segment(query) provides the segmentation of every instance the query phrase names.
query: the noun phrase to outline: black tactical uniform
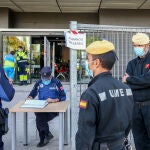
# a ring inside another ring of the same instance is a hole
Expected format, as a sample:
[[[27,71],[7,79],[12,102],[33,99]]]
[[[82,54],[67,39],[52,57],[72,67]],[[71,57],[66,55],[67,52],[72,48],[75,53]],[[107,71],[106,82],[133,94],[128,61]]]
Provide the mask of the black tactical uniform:
[[[112,149],[117,146],[117,144],[123,143],[123,139],[128,133],[130,128],[132,116],[132,113],[133,101],[131,89],[126,85],[116,79],[113,78],[111,73],[110,72],[106,72],[98,75],[94,77],[88,86],[88,89],[82,94],[80,102],[80,108],[78,124],[78,130],[76,136],[76,150],[99,150],[100,143],[107,143],[107,146]]]
[[[133,112],[133,134],[135,138],[134,139],[136,147],[137,150],[150,150],[150,54],[148,53],[146,57],[141,59],[142,58],[138,57],[132,60],[128,63],[126,72],[131,76],[126,79],[127,83],[131,88],[133,93],[133,97],[135,102],[135,104]]]

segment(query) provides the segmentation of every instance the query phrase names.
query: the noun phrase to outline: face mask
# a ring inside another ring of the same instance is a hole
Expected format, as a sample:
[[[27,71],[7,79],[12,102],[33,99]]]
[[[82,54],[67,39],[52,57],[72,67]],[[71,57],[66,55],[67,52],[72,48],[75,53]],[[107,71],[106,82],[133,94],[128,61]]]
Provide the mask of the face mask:
[[[19,52],[22,52],[22,49],[18,49]]]
[[[134,51],[136,55],[137,56],[141,57],[144,56],[145,52],[143,47],[134,47]]]
[[[86,72],[87,72],[89,76],[93,77],[93,71],[89,69],[88,64],[88,62],[86,60],[85,66]]]
[[[51,81],[52,80],[42,80],[42,83],[45,85],[49,85]]]

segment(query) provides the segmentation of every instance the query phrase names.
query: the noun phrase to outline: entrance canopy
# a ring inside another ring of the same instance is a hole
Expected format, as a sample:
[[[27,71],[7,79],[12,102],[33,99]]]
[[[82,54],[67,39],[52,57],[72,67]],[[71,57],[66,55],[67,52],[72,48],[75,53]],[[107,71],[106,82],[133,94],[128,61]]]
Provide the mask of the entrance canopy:
[[[9,1],[5,0],[1,0],[0,3],[0,7],[7,7],[14,11],[15,12],[48,12],[67,13],[78,13],[82,12],[83,13],[88,12],[95,13],[99,11],[101,9],[150,9],[150,1],[146,0],[85,0],[87,1],[79,0],[49,0],[51,1],[46,0],[42,0],[42,4],[40,0],[30,0],[26,1],[20,0],[13,0]]]
[[[31,35],[63,35],[65,31],[68,31],[68,29],[6,29],[0,28],[0,32],[4,35],[15,35],[13,36],[17,35],[21,35],[19,36],[24,35],[24,36]]]

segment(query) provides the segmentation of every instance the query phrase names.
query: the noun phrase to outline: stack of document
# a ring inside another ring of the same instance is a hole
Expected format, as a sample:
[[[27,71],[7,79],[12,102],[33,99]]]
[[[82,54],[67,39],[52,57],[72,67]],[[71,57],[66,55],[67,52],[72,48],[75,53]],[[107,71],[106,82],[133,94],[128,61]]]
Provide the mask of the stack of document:
[[[26,100],[25,103],[20,107],[27,108],[44,108],[47,104],[48,106],[48,102],[45,100]]]

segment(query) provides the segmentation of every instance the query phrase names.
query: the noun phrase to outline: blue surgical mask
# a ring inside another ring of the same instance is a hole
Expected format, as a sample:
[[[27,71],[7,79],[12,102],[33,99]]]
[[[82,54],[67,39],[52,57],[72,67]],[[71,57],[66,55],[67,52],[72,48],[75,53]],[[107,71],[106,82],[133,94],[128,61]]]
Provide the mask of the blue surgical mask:
[[[42,78],[42,83],[45,85],[49,85],[51,81],[52,80],[43,80]]]
[[[93,71],[89,69],[88,64],[88,62],[86,60],[85,66],[86,72],[87,72],[89,76],[93,77]]]
[[[141,57],[144,56],[145,52],[143,47],[134,47],[134,51],[136,55],[137,56]]]

